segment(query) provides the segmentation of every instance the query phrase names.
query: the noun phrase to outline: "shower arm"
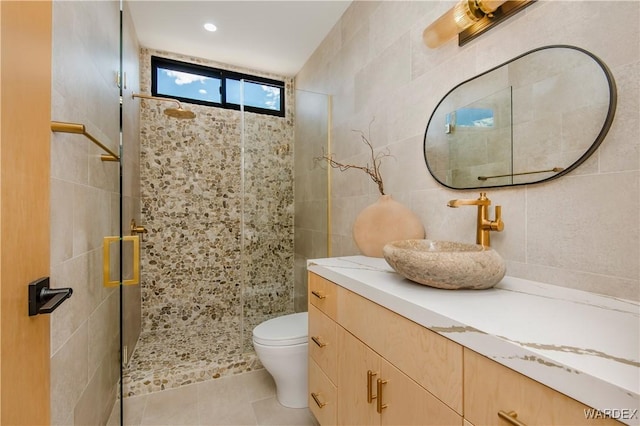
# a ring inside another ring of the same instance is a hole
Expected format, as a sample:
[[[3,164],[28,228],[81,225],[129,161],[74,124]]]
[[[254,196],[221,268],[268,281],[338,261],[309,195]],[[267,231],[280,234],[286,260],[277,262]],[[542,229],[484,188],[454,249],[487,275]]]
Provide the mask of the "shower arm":
[[[196,114],[189,110],[183,109],[182,104],[177,100],[172,98],[168,98],[152,96],[143,94],[132,94],[132,99],[137,97],[145,99],[170,102],[177,104],[177,108],[169,108],[165,109],[164,113],[169,116],[174,118],[183,119],[192,119],[196,117]]]
[[[183,109],[181,104],[178,100],[171,98],[159,97],[142,94],[138,94],[134,93],[132,95],[132,99],[137,97],[138,98],[148,99],[153,100],[171,102],[176,103],[179,109]]]

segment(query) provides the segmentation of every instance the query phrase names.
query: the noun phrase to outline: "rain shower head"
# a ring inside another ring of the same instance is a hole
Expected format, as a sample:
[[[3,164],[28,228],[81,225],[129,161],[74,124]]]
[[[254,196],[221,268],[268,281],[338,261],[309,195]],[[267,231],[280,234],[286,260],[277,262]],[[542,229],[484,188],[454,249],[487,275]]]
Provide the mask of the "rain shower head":
[[[164,110],[164,113],[168,116],[175,118],[182,119],[192,119],[196,117],[195,113],[189,110],[185,110],[180,106],[177,108],[168,108]]]
[[[192,119],[196,117],[195,113],[189,110],[183,109],[181,104],[178,100],[171,98],[157,97],[148,95],[132,93],[132,98],[140,98],[160,101],[171,102],[177,104],[177,108],[168,108],[163,111],[167,116],[180,119]]]

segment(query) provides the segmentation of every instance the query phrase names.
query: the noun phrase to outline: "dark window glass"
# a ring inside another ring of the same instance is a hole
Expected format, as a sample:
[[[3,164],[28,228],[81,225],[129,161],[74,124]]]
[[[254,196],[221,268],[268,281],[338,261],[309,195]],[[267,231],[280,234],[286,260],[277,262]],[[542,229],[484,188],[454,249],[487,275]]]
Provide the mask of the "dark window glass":
[[[152,95],[175,98],[183,102],[234,109],[240,109],[241,97],[244,96],[244,109],[247,111],[280,116],[284,116],[284,82],[212,68],[152,56]]]
[[[217,103],[221,103],[221,79],[180,71],[158,67],[156,72],[157,86],[157,94],[169,97],[188,98],[196,100]]]
[[[244,80],[244,104],[245,106],[278,111],[281,109],[281,96],[282,88],[264,83],[253,82]],[[240,105],[241,101],[241,86],[242,82],[238,80],[226,79],[226,86],[227,102],[233,104]]]

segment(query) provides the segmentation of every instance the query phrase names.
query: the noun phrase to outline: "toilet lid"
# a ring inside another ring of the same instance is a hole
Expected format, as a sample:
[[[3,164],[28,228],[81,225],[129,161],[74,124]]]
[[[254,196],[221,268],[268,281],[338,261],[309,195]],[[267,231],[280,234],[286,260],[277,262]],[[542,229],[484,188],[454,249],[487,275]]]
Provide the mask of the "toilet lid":
[[[307,312],[302,312],[278,317],[265,321],[254,328],[253,333],[253,339],[256,343],[268,346],[285,346],[306,343],[308,336],[308,316]]]

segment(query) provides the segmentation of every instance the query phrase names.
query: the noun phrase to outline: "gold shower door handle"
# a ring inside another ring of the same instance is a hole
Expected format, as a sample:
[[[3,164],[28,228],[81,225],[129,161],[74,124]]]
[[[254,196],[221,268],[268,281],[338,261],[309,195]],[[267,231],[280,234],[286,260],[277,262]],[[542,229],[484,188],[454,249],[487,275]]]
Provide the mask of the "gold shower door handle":
[[[121,241],[121,236],[112,236],[110,237],[104,237],[103,242],[103,283],[104,287],[112,287],[117,286],[121,283],[117,280],[113,281],[111,279],[111,252],[110,247],[112,243]],[[133,278],[128,280],[123,280],[122,285],[132,285],[139,284],[140,280],[140,237],[136,235],[137,236],[123,236],[122,241],[126,242],[128,241],[133,243]]]

